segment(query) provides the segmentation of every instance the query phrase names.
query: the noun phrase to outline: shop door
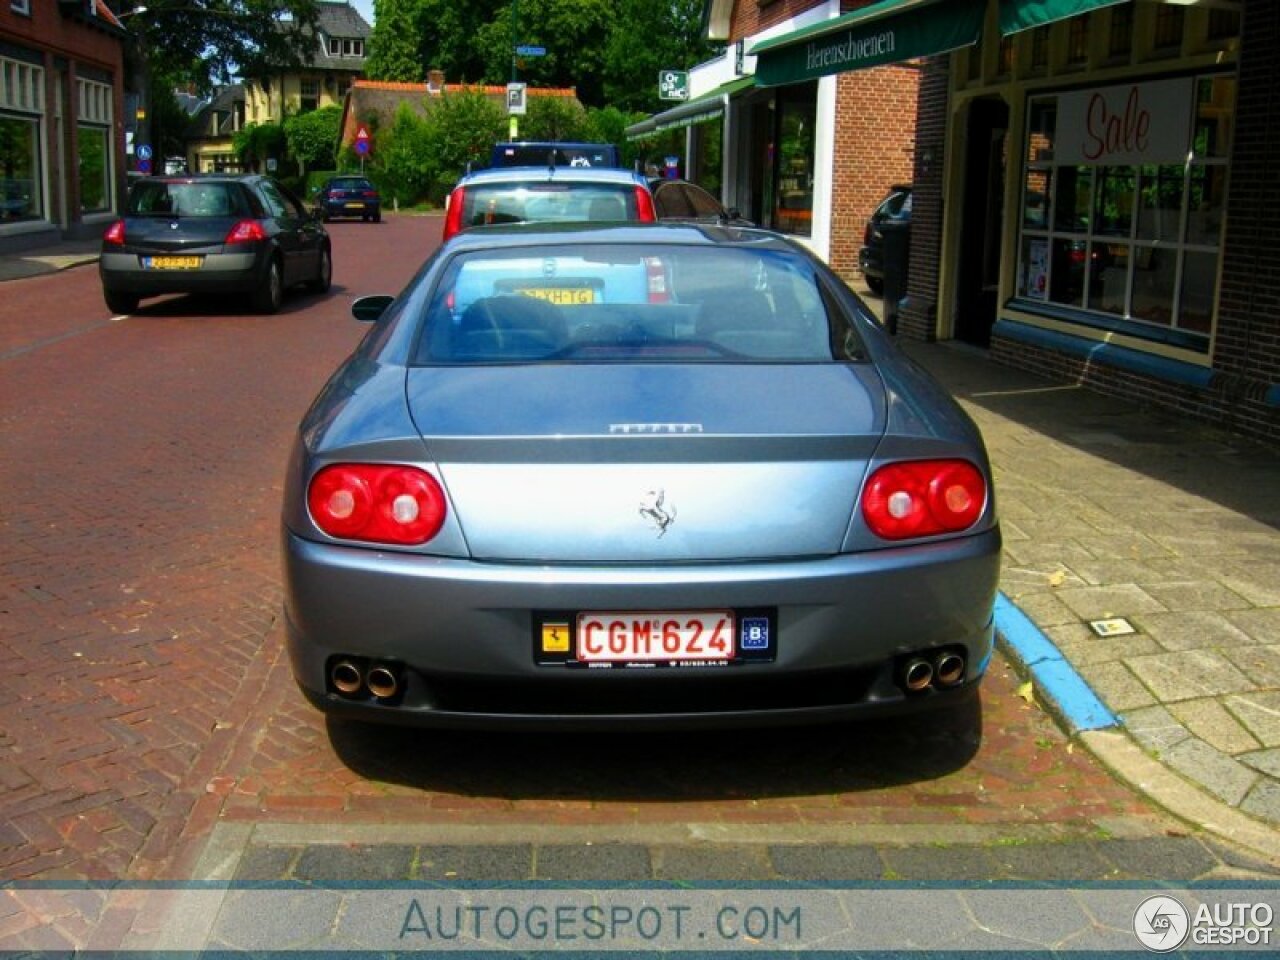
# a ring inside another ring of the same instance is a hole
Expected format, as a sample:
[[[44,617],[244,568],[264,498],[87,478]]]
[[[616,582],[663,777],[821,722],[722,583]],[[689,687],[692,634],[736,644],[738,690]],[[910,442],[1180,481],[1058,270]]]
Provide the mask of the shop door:
[[[748,181],[750,185],[750,210],[749,219],[756,223],[767,227],[772,225],[773,191],[773,181],[774,105],[772,99],[752,104],[750,120],[750,152],[748,160]]]
[[[991,329],[996,319],[1002,233],[1008,106],[1000,99],[980,99],[970,105],[967,127],[961,230],[958,259],[955,337],[962,341],[985,347],[989,345]]]

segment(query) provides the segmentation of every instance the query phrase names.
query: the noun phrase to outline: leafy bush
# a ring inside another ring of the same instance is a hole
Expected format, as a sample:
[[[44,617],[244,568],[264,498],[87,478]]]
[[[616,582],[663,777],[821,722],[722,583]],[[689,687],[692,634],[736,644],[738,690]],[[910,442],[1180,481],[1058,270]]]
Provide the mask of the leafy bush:
[[[303,169],[318,167],[330,168],[334,166],[334,153],[340,130],[342,111],[336,104],[288,117],[284,122],[283,127],[290,154],[299,162]]]

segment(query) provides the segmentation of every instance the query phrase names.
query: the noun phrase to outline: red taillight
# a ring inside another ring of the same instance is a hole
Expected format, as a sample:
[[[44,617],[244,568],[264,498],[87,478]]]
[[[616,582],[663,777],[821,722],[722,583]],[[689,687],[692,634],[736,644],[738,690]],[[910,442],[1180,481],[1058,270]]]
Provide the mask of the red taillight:
[[[123,246],[125,242],[125,220],[117,220],[110,225],[105,232],[103,238],[106,243]]]
[[[377,199],[378,195],[376,191],[368,190],[363,192],[363,197],[370,199]]]
[[[225,245],[267,240],[267,236],[260,223],[254,220],[242,220],[231,229],[224,240]]]
[[[459,187],[453,190],[448,200],[442,240],[448,240],[462,229],[462,217],[465,195],[465,188]]]
[[[343,195],[343,191],[336,189],[330,189],[327,194],[327,199],[332,200],[340,199]]]
[[[986,483],[980,471],[969,462],[960,460],[931,460],[890,464],[875,471],[867,482],[862,498],[862,514],[872,532],[885,539],[896,540],[962,531],[973,525],[984,511],[987,497]]]
[[[864,246],[868,246],[872,243],[874,235],[874,229],[873,225],[869,220],[864,229],[864,233],[863,242]]]
[[[670,291],[666,269],[661,258],[655,257],[644,257],[646,271],[647,289],[647,297],[649,304],[670,303]]]
[[[308,492],[308,504],[313,520],[322,531],[335,538],[401,545],[424,544],[439,532],[444,522],[446,510],[444,494],[437,481],[423,470],[408,466],[375,464],[341,464],[325,467],[312,478]]]
[[[635,186],[635,195],[638,220],[642,222],[656,222],[656,216],[652,196],[648,190],[641,186]]]

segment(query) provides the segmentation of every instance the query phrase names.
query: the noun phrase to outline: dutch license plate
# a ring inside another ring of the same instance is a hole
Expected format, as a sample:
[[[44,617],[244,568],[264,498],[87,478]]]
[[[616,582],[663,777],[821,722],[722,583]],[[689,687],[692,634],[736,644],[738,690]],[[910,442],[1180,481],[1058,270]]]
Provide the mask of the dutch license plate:
[[[366,205],[362,202],[346,202],[344,206],[348,209],[363,209]]]
[[[203,257],[198,256],[155,256],[143,258],[144,269],[169,270],[179,270],[200,269]]]
[[[558,305],[580,305],[593,304],[595,300],[595,289],[590,287],[573,288],[563,287],[519,287],[516,292],[522,295],[545,300]]]
[[[575,627],[576,660],[588,663],[606,663],[680,661],[728,661],[735,657],[735,618],[731,611],[704,611],[686,612],[649,611],[645,612],[596,612],[578,614]]]

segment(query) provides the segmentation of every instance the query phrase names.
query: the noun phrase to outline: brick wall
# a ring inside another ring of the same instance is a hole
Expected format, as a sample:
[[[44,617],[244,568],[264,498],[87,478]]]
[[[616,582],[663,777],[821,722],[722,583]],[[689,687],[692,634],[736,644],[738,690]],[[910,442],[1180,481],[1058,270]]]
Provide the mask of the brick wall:
[[[912,204],[911,249],[906,301],[899,315],[899,334],[910,339],[932,341],[936,336],[936,304],[940,273],[943,207],[943,164],[949,91],[949,55],[927,58],[920,73],[916,114],[916,149],[912,179],[915,185]]]
[[[845,279],[853,279],[866,221],[885,195],[890,184],[912,182],[916,135],[915,120],[920,71],[910,66],[887,66],[838,74],[837,95],[830,252],[830,266]]]

